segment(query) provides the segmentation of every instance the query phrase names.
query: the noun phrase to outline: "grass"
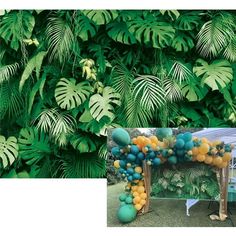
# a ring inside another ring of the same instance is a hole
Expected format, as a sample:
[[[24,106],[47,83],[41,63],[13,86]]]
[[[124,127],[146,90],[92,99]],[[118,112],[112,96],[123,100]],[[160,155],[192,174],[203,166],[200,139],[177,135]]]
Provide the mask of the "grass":
[[[186,216],[186,209],[184,200],[151,200],[151,212],[141,216],[138,216],[135,221],[128,224],[123,224],[119,222],[116,216],[117,209],[119,208],[119,202],[118,197],[124,190],[125,183],[119,183],[119,184],[108,186],[107,197],[107,225],[110,227],[175,227],[232,227],[231,221],[227,220],[223,222],[210,220],[208,214],[218,209],[217,204],[213,204],[212,208],[208,209],[208,201],[201,201],[194,206],[190,210],[190,216]],[[232,213],[231,217],[236,227],[236,210],[235,205],[231,209]]]

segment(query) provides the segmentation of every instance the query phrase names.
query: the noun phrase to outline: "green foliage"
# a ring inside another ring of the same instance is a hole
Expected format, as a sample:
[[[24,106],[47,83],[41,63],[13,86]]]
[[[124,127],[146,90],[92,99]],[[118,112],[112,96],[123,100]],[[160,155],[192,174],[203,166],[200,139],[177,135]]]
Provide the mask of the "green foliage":
[[[0,136],[0,157],[1,163],[4,169],[5,168],[8,166],[12,165],[13,161],[14,162],[16,158],[17,160],[18,152],[18,148],[17,139],[13,136],[12,136],[7,139],[3,136]]]
[[[32,165],[38,162],[47,155],[51,153],[51,149],[49,144],[49,140],[47,136],[47,135],[42,132],[40,132],[34,128],[22,128],[20,132],[18,140],[19,144],[19,155],[22,160],[26,161],[27,166],[28,165]]]
[[[33,29],[35,24],[35,20],[33,15],[28,11],[12,11],[9,13],[4,15],[1,20],[0,23],[0,37],[4,39],[6,43],[10,43],[10,47],[16,51],[18,50],[20,46],[23,42],[23,39],[27,39],[31,38]]]
[[[21,77],[19,88],[19,89],[21,92],[25,83],[29,78],[32,74],[32,73],[35,69],[36,74],[36,78],[39,79],[40,73],[41,68],[43,60],[47,53],[48,52],[43,51],[41,52],[40,52],[31,58],[28,62],[25,68]]]
[[[196,65],[193,69],[194,73],[199,77],[202,77],[201,83],[202,85],[207,84],[213,90],[219,90],[220,88],[224,88],[229,84],[233,77],[233,71],[231,67],[231,64],[226,60],[216,60],[209,64],[205,61],[203,59],[199,59],[196,61]]]
[[[214,169],[207,166],[203,164],[197,164],[189,164],[188,166],[179,164],[176,169],[172,169],[165,166],[158,170],[154,170],[152,174],[152,178],[153,180],[151,196],[158,197],[171,197],[187,199],[189,198],[202,199],[208,199],[217,200],[219,196],[219,187]]]
[[[138,42],[142,44],[143,43],[149,46],[151,46],[155,48],[163,48],[167,46],[171,45],[172,40],[174,37],[175,31],[173,27],[170,23],[165,22],[161,22],[156,19],[156,17],[151,17],[151,19],[147,18],[148,19],[138,19],[128,22],[128,28],[129,32],[133,34]]]
[[[113,104],[119,106],[120,104],[120,95],[114,91],[114,89],[108,86],[103,89],[102,94],[96,94],[91,97],[89,103],[90,112],[93,118],[99,121],[105,116],[109,117],[112,121],[113,120],[115,116],[114,113],[114,109]]]
[[[236,58],[235,15],[233,11],[150,10],[27,10],[10,10],[0,14],[0,127],[0,133],[5,137],[19,137],[19,154],[13,157],[8,153],[4,155],[6,168],[0,165],[0,175],[7,178],[30,177],[36,178],[47,177],[105,177],[106,138],[109,128],[120,127],[178,127],[234,127],[236,123],[236,102],[235,98],[236,76],[235,62]],[[198,192],[196,187],[187,186],[188,191]],[[170,189],[180,188],[172,185]],[[9,160],[15,161],[9,166]]]
[[[55,98],[57,102],[57,103],[62,109],[66,109],[69,110],[76,107],[80,106],[81,104],[85,102],[85,101],[93,90],[89,83],[84,81],[77,84],[76,85],[76,80],[72,78],[71,79],[61,78],[59,82],[57,84],[55,91]]]
[[[118,12],[115,10],[84,10],[83,13],[86,16],[96,24],[99,25],[107,24],[111,21],[115,19],[118,15]]]

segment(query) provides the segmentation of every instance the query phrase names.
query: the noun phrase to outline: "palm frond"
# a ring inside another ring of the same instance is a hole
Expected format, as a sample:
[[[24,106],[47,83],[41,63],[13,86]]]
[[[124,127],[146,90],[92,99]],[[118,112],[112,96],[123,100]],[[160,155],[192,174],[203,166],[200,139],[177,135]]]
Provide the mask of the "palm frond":
[[[149,75],[141,75],[133,81],[133,83],[134,87],[133,92],[135,99],[140,96],[140,102],[142,106],[153,111],[158,107],[159,107],[165,103],[165,92],[161,85],[161,80],[157,77]]]
[[[0,85],[3,82],[8,80],[16,74],[19,68],[19,62],[18,64],[17,62],[12,64],[1,66],[0,69]]]
[[[128,68],[120,61],[118,61],[117,65],[113,68],[112,75],[112,86],[121,96],[121,98],[125,100],[126,96],[129,94],[129,90],[134,79],[134,77]]]
[[[82,155],[71,155],[67,157],[62,159],[61,162],[60,168],[62,171],[61,177],[64,178],[100,178],[105,176],[106,170],[105,163],[105,159],[99,158],[98,158],[96,153],[90,153],[88,157],[86,154]]]
[[[204,24],[199,32],[197,36],[197,44],[196,46],[200,54],[204,57],[216,57],[222,50],[222,49],[226,47],[229,41],[232,37],[234,34],[235,23],[234,22],[234,18],[229,14],[226,15],[220,14]]]
[[[225,49],[223,53],[223,56],[228,60],[232,62],[235,62],[236,60],[236,35],[234,35],[229,42]]]
[[[141,102],[140,104],[141,95],[138,95],[134,97],[133,95],[130,95],[127,100],[127,103],[124,109],[125,113],[125,115],[124,116],[122,112],[122,116],[120,119],[124,121],[124,122],[121,123],[127,123],[127,127],[133,128],[140,127],[148,127],[149,125],[149,123],[152,118],[152,112],[146,108],[142,106]]]
[[[193,79],[193,74],[191,70],[185,65],[182,63],[178,61],[174,61],[172,66],[168,74],[168,77],[171,76],[173,80],[179,83],[180,84],[184,81],[189,81],[192,77]]]
[[[49,45],[49,52],[50,50],[49,58],[51,62],[54,59],[58,59],[61,64],[63,64],[70,57],[73,44],[74,44],[75,39],[72,31],[69,25],[62,19],[58,17],[51,17],[48,23],[46,32]]]
[[[176,81],[172,79],[167,78],[163,80],[163,84],[166,92],[166,99],[171,102],[175,102],[180,100],[182,99],[182,95],[180,86],[179,85]]]

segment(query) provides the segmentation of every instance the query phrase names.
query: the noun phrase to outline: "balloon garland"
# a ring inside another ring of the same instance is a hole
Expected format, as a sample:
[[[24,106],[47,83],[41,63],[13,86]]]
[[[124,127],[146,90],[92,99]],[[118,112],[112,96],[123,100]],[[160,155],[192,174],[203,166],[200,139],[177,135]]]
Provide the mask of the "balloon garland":
[[[128,223],[132,221],[136,218],[138,212],[140,212],[146,203],[147,195],[145,189],[144,182],[143,163],[144,161],[149,165],[156,167],[166,162],[172,165],[183,162],[191,162],[195,161],[200,162],[204,162],[205,164],[214,166],[217,168],[223,168],[227,167],[231,158],[231,152],[233,148],[233,145],[225,144],[219,140],[211,142],[205,137],[201,138],[193,137],[190,132],[181,133],[174,137],[171,128],[161,128],[157,129],[156,136],[144,137],[146,136],[137,136],[131,140],[128,132],[124,129],[120,128],[115,128],[112,133],[112,139],[118,146],[113,147],[111,150],[112,155],[117,159],[114,162],[114,166],[122,176],[128,182],[125,189],[127,191],[119,196],[120,204],[117,215],[118,219],[123,223]]]

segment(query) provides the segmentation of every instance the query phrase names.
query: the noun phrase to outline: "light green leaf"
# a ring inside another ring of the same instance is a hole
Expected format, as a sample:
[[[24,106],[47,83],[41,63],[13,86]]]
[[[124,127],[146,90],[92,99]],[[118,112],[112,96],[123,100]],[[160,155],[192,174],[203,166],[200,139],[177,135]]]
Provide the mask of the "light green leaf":
[[[117,18],[118,14],[119,13],[115,10],[84,10],[81,12],[96,24],[99,25],[101,25],[107,24],[111,21]]]
[[[0,159],[2,162],[3,168],[5,168],[8,166],[12,165],[13,162],[17,159],[18,155],[18,148],[17,139],[13,136],[12,136],[7,139],[3,136],[0,136]]]
[[[38,53],[29,60],[25,68],[21,77],[20,84],[19,83],[19,88],[20,92],[21,92],[25,83],[29,78],[32,74],[35,69],[36,74],[36,78],[39,79],[40,73],[41,68],[43,60],[47,53],[46,51],[42,51]]]
[[[105,116],[109,117],[112,121],[114,118],[114,109],[113,105],[120,105],[120,94],[115,92],[116,91],[112,88],[108,86],[103,89],[102,95],[98,94],[93,95],[90,99],[89,104],[90,112],[94,119],[95,119],[98,121]]]
[[[66,109],[69,110],[79,106],[88,98],[91,92],[93,92],[93,88],[91,87],[87,81],[81,82],[77,84],[76,85],[76,80],[72,78],[68,79],[64,78],[61,78],[59,82],[57,84],[55,91],[55,98],[57,103],[62,109]]]
[[[230,83],[233,78],[233,71],[231,67],[231,64],[226,60],[216,60],[209,64],[205,61],[203,59],[199,59],[196,61],[196,65],[193,69],[194,74],[195,73],[197,77],[201,77],[202,78],[201,83],[202,85],[207,84],[213,90],[218,90],[225,87]]]

